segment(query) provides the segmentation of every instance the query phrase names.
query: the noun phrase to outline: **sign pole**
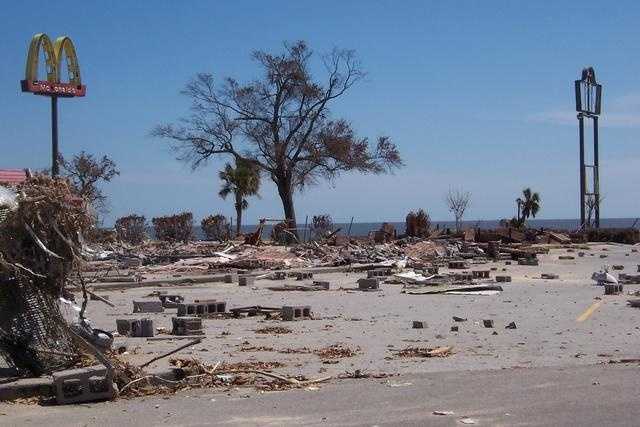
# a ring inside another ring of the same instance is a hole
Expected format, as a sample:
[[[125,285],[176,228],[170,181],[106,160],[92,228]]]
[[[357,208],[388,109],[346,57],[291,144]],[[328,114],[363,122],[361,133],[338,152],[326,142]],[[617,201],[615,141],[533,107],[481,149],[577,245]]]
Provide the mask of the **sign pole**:
[[[59,174],[59,169],[58,160],[59,156],[58,133],[58,107],[57,109],[58,101],[58,96],[51,96],[51,119],[52,141],[52,166],[51,173],[53,177],[58,176]]]

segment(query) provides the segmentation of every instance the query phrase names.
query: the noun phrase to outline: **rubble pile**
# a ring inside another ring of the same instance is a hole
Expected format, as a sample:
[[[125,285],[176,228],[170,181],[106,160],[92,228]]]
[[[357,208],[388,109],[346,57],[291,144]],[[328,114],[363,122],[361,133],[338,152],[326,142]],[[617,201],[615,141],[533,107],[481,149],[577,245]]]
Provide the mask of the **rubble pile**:
[[[80,354],[61,312],[59,298],[66,295],[65,287],[71,275],[81,267],[82,236],[92,224],[92,219],[82,201],[72,194],[69,184],[65,180],[55,179],[44,176],[34,176],[20,186],[12,207],[5,213],[5,218],[0,224],[0,356],[20,371],[37,375],[72,365],[80,359]]]

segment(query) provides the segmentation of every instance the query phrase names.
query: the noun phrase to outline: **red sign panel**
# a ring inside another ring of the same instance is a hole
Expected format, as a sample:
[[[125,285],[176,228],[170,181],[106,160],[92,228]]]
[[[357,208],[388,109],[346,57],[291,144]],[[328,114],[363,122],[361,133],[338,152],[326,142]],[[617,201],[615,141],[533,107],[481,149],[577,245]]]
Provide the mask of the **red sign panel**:
[[[70,83],[54,83],[46,81],[33,80],[35,81],[22,80],[21,83],[23,92],[30,92],[38,95],[66,97],[83,97],[86,93],[86,86],[82,85],[77,85]]]

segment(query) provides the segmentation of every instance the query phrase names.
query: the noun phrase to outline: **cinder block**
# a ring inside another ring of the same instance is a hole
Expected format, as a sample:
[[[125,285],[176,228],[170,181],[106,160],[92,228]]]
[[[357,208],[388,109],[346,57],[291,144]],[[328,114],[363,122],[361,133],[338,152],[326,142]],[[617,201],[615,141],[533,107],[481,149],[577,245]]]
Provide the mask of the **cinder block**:
[[[604,294],[607,295],[618,295],[622,293],[623,291],[623,285],[619,284],[605,284],[604,287]]]
[[[330,288],[330,282],[326,281],[314,281],[313,284],[314,287],[319,287],[329,291]]]
[[[439,270],[439,267],[437,266],[429,266],[431,267],[427,267],[427,273],[430,275],[438,274]]]
[[[133,301],[133,313],[159,313],[164,311],[161,301]]]
[[[612,265],[612,270],[614,270],[619,271],[624,270],[624,266],[622,265]]]
[[[283,306],[281,311],[282,315],[282,320],[286,321],[290,321],[307,319],[311,318],[311,306]]]
[[[226,274],[224,277],[224,282],[227,283],[233,283],[237,281],[238,281],[238,274],[236,273],[229,273],[231,274]]]
[[[379,278],[362,278],[358,280],[358,288],[361,290],[374,290],[379,289],[379,282],[380,284]]]
[[[239,286],[252,286],[254,285],[255,277],[251,276],[239,276],[239,282],[238,280]]]
[[[494,323],[493,320],[489,319],[484,319],[483,322],[484,327],[487,328],[492,328],[494,327]]]
[[[209,300],[197,300],[192,303],[181,303],[177,305],[177,317],[191,317],[195,316],[204,317],[211,315],[221,314],[226,312],[226,302],[213,299]]]
[[[296,280],[301,280],[312,279],[313,277],[313,273],[309,272],[300,272],[296,273]]]
[[[202,319],[199,317],[172,317],[172,335],[200,335],[204,334],[204,330],[202,324]]]
[[[472,270],[473,278],[478,279],[485,278],[489,278],[490,276],[490,270]]]
[[[448,262],[448,268],[451,269],[464,269],[468,268],[468,264],[464,261],[460,260],[453,260]]]
[[[419,329],[426,328],[427,326],[427,322],[425,321],[413,321],[412,324],[412,328],[415,329]]]
[[[101,366],[89,367],[62,371],[53,373],[53,381],[56,394],[56,400],[58,404],[66,404],[104,400],[109,400],[114,398],[116,393],[111,375],[105,367]]]
[[[118,334],[125,336],[130,335],[132,327],[131,325],[134,320],[132,319],[116,319],[116,327]]]
[[[131,324],[131,329],[130,336],[135,337],[153,337],[155,332],[154,327],[153,320],[149,319],[136,319]]]
[[[375,268],[377,269],[369,270],[367,272],[367,276],[368,278],[379,277],[384,277],[388,276],[392,274],[392,270],[389,268]]]
[[[451,325],[450,331],[453,332],[457,332],[459,331],[459,327],[456,325],[452,326]]]
[[[496,282],[511,282],[511,276],[501,275],[503,276],[495,276],[495,278]]]
[[[541,276],[542,279],[550,279],[548,280],[558,279],[559,277],[559,275],[558,274],[550,273],[542,273]]]
[[[518,259],[518,265],[531,266],[538,266],[539,264],[539,262],[537,258],[522,258]]]

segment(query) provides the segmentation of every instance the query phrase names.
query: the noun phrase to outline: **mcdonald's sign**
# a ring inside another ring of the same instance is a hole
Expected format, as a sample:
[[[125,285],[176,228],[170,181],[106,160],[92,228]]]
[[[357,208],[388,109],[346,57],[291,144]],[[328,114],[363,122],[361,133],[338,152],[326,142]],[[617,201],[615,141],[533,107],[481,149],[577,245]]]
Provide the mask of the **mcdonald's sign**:
[[[74,45],[69,37],[65,36],[59,37],[53,44],[46,34],[38,33],[32,38],[29,48],[26,66],[25,79],[21,81],[22,91],[46,96],[59,97],[83,97],[86,93],[86,86],[82,85],[79,66]],[[38,67],[41,49],[43,52],[46,65],[46,79],[40,79],[38,75]],[[66,59],[68,78],[69,82],[61,82],[63,59]]]

